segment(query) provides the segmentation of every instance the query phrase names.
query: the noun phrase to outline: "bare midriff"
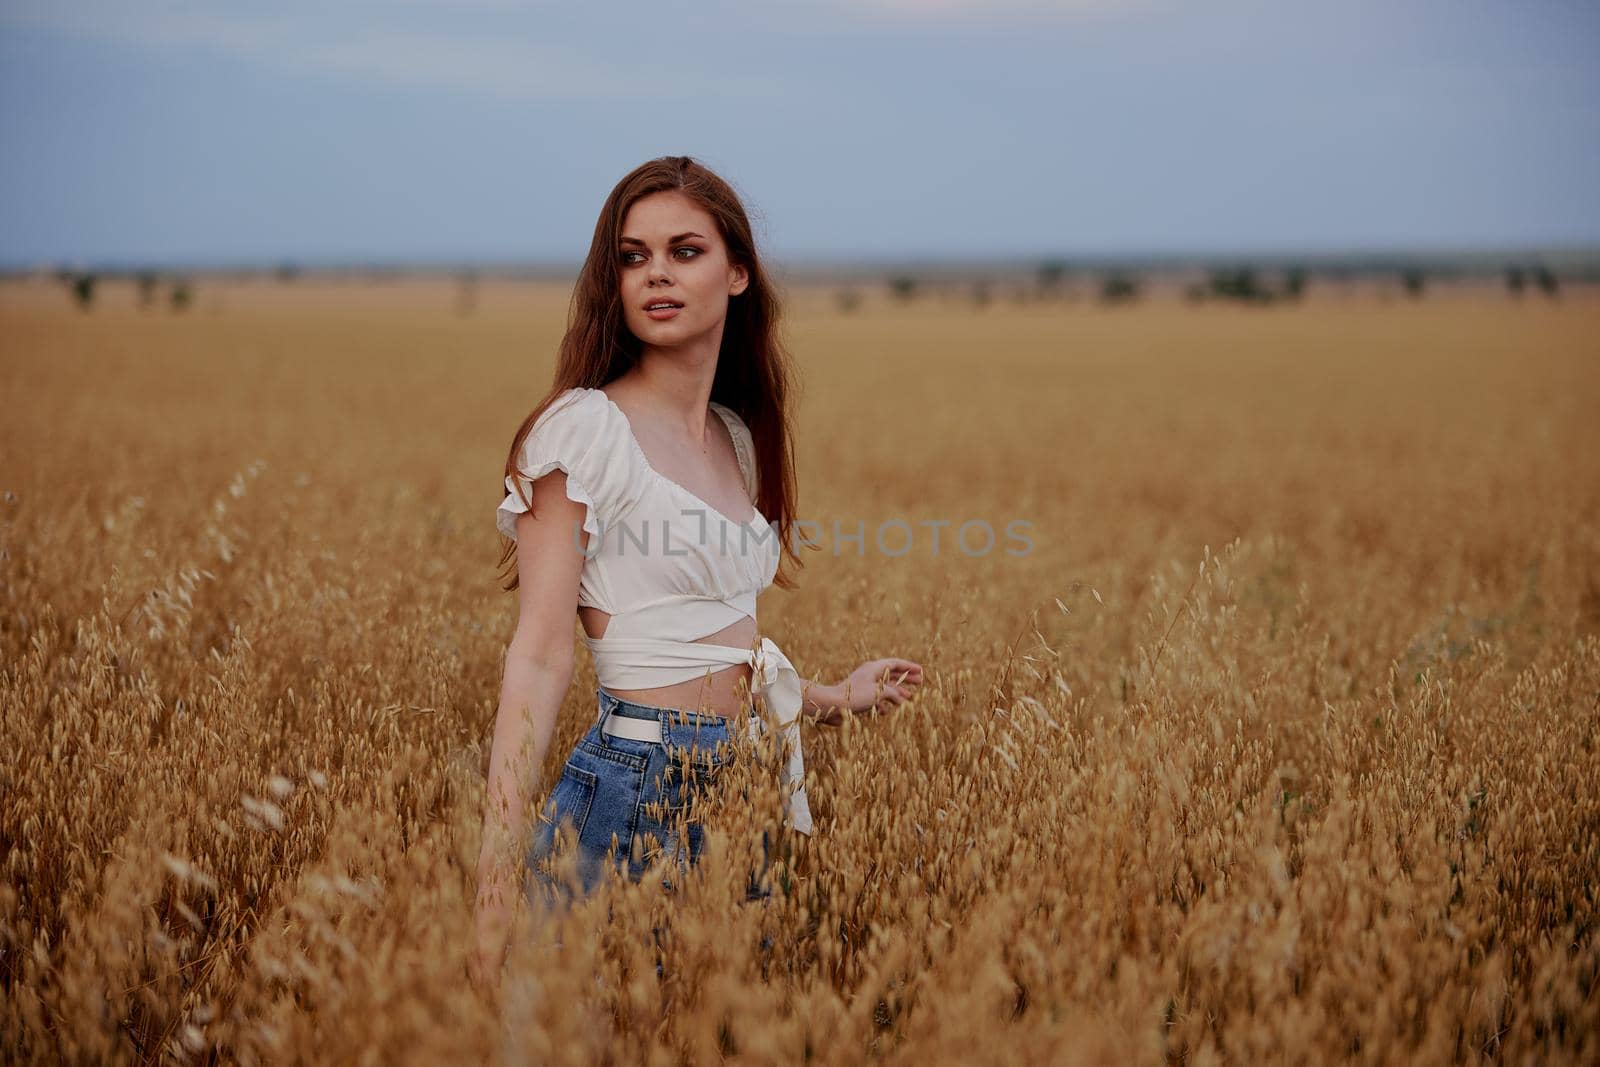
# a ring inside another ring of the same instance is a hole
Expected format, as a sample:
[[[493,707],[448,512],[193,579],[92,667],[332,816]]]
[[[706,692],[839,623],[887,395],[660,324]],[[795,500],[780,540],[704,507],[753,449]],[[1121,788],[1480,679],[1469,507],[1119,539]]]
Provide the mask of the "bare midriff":
[[[749,713],[752,670],[748,664],[736,664],[711,670],[706,674],[689,681],[644,689],[614,689],[607,687],[607,692],[620,699],[649,706],[712,714],[739,719]],[[756,621],[747,616],[712,634],[696,639],[697,643],[716,644],[748,650],[754,645],[758,631]],[[608,614],[594,607],[580,606],[577,611],[586,634],[596,641],[603,636],[610,619]]]

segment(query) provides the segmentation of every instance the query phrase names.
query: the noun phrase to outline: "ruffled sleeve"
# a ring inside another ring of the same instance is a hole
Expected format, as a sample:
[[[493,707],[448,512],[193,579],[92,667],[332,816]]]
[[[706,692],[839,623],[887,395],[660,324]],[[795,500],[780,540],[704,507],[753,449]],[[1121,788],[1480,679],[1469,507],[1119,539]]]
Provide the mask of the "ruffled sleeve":
[[[516,516],[529,510],[524,498],[531,498],[533,481],[557,468],[566,474],[565,492],[568,498],[585,506],[583,525],[590,548],[598,543],[611,519],[610,497],[614,494],[607,473],[609,450],[602,415],[585,391],[575,389],[564,392],[544,411],[523,442],[518,462],[519,477],[505,477],[506,496],[496,512],[497,529],[510,539],[516,540]]]

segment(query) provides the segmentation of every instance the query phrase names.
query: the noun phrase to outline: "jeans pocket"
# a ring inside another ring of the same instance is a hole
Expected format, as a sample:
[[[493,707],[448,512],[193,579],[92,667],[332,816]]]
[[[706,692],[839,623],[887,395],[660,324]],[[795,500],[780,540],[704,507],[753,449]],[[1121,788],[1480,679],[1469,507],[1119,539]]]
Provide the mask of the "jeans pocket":
[[[545,873],[543,867],[554,848],[557,831],[564,828],[574,843],[579,840],[586,825],[598,785],[597,776],[590,771],[575,765],[569,759],[548,798],[535,828],[533,841],[529,851],[527,863],[541,874]]]

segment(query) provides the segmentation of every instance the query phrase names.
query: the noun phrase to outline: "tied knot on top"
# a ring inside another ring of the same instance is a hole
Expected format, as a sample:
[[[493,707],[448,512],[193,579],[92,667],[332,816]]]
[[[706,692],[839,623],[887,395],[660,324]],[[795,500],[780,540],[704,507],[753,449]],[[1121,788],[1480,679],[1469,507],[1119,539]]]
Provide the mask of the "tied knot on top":
[[[808,835],[812,833],[813,821],[804,787],[804,760],[799,719],[803,704],[803,682],[787,656],[768,638],[762,637],[750,656],[756,691],[762,696],[766,714],[750,719],[750,738],[756,742],[765,731],[777,731],[781,744],[780,779],[784,788],[788,824],[797,831]]]
[[[806,835],[813,833],[813,820],[804,786],[804,758],[801,741],[800,716],[803,705],[803,681],[788,658],[770,638],[762,637],[751,649],[703,642],[640,637],[611,637],[593,638],[583,637],[594,656],[600,685],[612,690],[642,688],[692,679],[707,669],[744,663],[752,668],[752,694],[760,697],[764,710],[748,719],[750,741],[756,742],[769,731],[777,736],[780,751],[779,776],[784,794],[787,826]]]

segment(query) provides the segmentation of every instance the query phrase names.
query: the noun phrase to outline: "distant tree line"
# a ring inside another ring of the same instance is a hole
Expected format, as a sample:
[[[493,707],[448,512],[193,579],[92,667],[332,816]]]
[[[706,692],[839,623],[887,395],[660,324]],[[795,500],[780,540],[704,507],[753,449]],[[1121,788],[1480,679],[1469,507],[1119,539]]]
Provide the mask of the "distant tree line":
[[[1282,300],[1295,301],[1304,295],[1307,274],[1303,268],[1294,268],[1284,271],[1277,285],[1270,285],[1256,269],[1248,266],[1212,268],[1205,282],[1198,282],[1188,287],[1184,295],[1192,302],[1211,300],[1226,300],[1254,304],[1267,304]]]
[[[1543,295],[1555,299],[1559,294],[1560,285],[1556,277],[1547,267],[1540,265],[1527,268],[1513,264],[1505,270],[1505,282],[1508,292],[1514,297],[1520,298],[1528,287],[1537,288]]]
[[[908,272],[893,273],[886,280],[891,299],[902,303],[916,300],[932,289],[943,299],[962,299],[980,310],[996,300],[996,289],[1016,302],[1075,300],[1082,294],[1069,283],[1074,274],[1088,277],[1088,291],[1102,304],[1119,305],[1140,301],[1145,291],[1145,277],[1131,267],[1095,271],[1054,258],[1037,264],[1031,284],[1025,280],[998,282],[992,277],[970,278],[963,282],[930,281]],[[1193,303],[1216,301],[1261,305],[1300,301],[1307,291],[1312,271],[1298,264],[1267,270],[1244,263],[1209,267],[1203,279],[1185,286],[1184,298]],[[1397,266],[1376,261],[1362,264],[1337,263],[1319,266],[1316,273],[1333,281],[1388,277],[1409,300],[1421,300],[1435,278],[1460,278],[1465,272],[1446,264]],[[174,311],[185,311],[194,301],[193,281],[187,276],[144,270],[131,273],[142,309],[163,301]],[[1536,263],[1506,265],[1501,274],[1506,291],[1515,299],[1534,292],[1552,299],[1559,297],[1562,282],[1547,265]],[[85,311],[92,309],[101,281],[126,273],[62,268],[54,272],[76,306]],[[471,314],[476,308],[484,274],[474,267],[455,269],[457,314]],[[836,293],[836,306],[841,313],[852,313],[862,306],[861,290],[849,285]],[[271,275],[281,284],[295,283],[302,277],[302,268],[290,260],[275,265]],[[402,275],[400,268],[375,264],[364,271],[368,281],[390,281]],[[1600,281],[1598,271],[1567,273],[1581,281]]]
[[[1203,279],[1186,286],[1184,296],[1189,302],[1230,302],[1257,305],[1298,302],[1306,295],[1313,271],[1303,264],[1265,270],[1245,263],[1209,267]],[[1365,278],[1388,279],[1408,300],[1422,300],[1433,280],[1463,276],[1463,271],[1445,266],[1376,264],[1336,265],[1317,269],[1334,282]],[[1076,298],[1067,285],[1071,268],[1064,260],[1046,260],[1036,267],[1032,287],[1016,286],[1011,291],[1019,302],[1027,299],[1052,300]],[[1105,270],[1094,276],[1093,291],[1100,303],[1115,305],[1138,301],[1144,293],[1144,279],[1138,271],[1125,268]],[[1545,265],[1512,265],[1504,270],[1505,289],[1516,298],[1533,289],[1553,298],[1559,294],[1560,284],[1555,274]],[[949,295],[951,283],[929,283],[910,272],[890,275],[886,280],[891,299],[903,303],[918,299],[931,287]],[[987,277],[964,282],[968,302],[975,308],[987,307],[994,299],[994,280]],[[836,303],[842,312],[852,312],[860,306],[860,293],[848,288],[839,292]]]
[[[66,288],[74,304],[83,311],[91,310],[102,279],[98,272],[62,268],[55,272],[55,279]],[[167,287],[167,303],[173,311],[184,311],[193,301],[193,284],[187,277],[173,276],[165,280]],[[159,298],[157,290],[164,280],[155,271],[137,271],[133,276],[140,308],[145,308],[154,305]]]

